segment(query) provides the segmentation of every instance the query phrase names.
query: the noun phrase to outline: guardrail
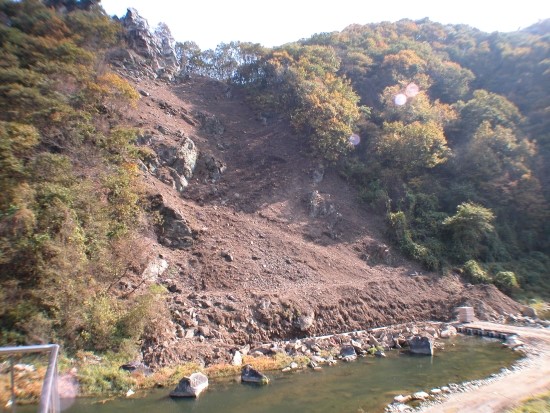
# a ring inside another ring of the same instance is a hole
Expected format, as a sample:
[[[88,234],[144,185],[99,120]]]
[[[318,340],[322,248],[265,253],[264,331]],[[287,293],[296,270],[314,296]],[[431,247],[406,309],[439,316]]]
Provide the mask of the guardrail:
[[[15,390],[14,371],[13,356],[18,355],[32,353],[49,353],[48,360],[48,364],[42,387],[40,400],[37,413],[58,413],[60,410],[59,395],[57,385],[58,380],[57,373],[57,359],[59,351],[59,345],[55,344],[49,344],[47,345],[19,346],[15,347],[6,347],[0,348],[0,355],[8,356],[10,360],[10,373],[11,393],[12,411],[15,411],[16,402],[15,397]]]

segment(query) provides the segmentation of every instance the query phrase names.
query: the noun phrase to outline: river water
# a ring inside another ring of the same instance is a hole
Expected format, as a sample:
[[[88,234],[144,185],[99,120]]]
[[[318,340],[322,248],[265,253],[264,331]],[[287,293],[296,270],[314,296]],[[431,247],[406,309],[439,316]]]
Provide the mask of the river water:
[[[241,384],[237,378],[211,381],[209,388],[197,399],[172,399],[166,396],[171,389],[160,389],[103,403],[95,399],[79,399],[65,412],[74,413],[136,413],[140,412],[151,413],[298,413],[311,412],[322,413],[367,412],[372,413],[381,412],[396,394],[408,394],[422,390],[427,391],[435,387],[486,377],[513,363],[519,356],[510,350],[502,348],[501,341],[460,336],[443,342],[446,349],[436,351],[435,356],[414,356],[394,351],[387,353],[387,358],[359,358],[356,362],[339,364],[332,367],[323,367],[319,372],[309,369],[292,373],[266,372],[271,380],[270,384],[262,387]]]

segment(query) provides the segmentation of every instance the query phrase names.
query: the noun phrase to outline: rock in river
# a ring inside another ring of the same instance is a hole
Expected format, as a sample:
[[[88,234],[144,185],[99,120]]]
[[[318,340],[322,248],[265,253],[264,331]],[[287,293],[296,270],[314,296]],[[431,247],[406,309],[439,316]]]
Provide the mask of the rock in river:
[[[177,386],[170,394],[171,397],[198,397],[202,391],[204,391],[208,386],[208,380],[207,376],[199,372],[191,374],[189,377],[184,377]]]
[[[269,379],[265,375],[253,368],[248,364],[243,367],[241,374],[241,378],[242,382],[262,384],[269,384]]]
[[[357,359],[357,354],[353,346],[349,345],[346,345],[341,347],[340,352],[340,357],[345,361],[353,361]]]
[[[410,352],[414,354],[418,354],[433,355],[434,343],[434,339],[431,337],[426,335],[422,336],[416,335],[408,340],[408,343],[410,348]]]

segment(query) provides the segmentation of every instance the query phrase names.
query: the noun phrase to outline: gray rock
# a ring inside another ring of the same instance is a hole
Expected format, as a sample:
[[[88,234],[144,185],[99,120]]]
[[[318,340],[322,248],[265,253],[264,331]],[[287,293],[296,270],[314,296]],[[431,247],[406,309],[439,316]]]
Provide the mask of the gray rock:
[[[228,262],[233,262],[234,260],[234,258],[232,254],[226,251],[223,251],[219,254]]]
[[[412,354],[416,354],[433,355],[434,347],[434,339],[431,337],[426,335],[424,336],[415,335],[408,340],[409,347]]]
[[[248,364],[243,367],[241,374],[241,381],[248,383],[265,384],[269,384],[269,379],[263,374],[257,370],[253,368]]]
[[[449,338],[449,337],[457,335],[457,331],[455,327],[453,326],[447,326],[441,331],[440,336],[442,338]]]
[[[201,153],[199,156],[199,159],[197,163],[197,167],[206,177],[208,179],[214,182],[218,181],[223,173],[225,172],[227,167],[225,163],[211,155],[205,155]]]
[[[172,185],[174,189],[176,189],[178,192],[183,193],[188,186],[189,184],[188,180],[183,176],[180,175],[176,170],[172,168],[168,168],[168,170],[172,179],[172,182],[165,182]]]
[[[340,353],[340,357],[345,361],[352,361],[356,359],[357,355],[355,350],[353,346],[349,345],[346,345],[341,347]]]
[[[209,337],[211,336],[211,332],[210,327],[209,327],[206,325],[201,325],[203,326],[199,326],[198,329],[199,334],[205,337]]]
[[[423,391],[421,391],[413,394],[412,397],[414,400],[424,400],[427,398],[429,398],[429,394]]]
[[[325,169],[324,171],[324,167],[321,163],[318,167],[313,170],[312,175],[313,183],[316,184],[317,184],[321,183],[324,177]]]
[[[350,344],[355,349],[356,353],[362,353],[363,351],[362,343],[358,341],[355,340],[351,340]]]
[[[526,317],[537,318],[538,318],[536,310],[533,308],[528,306],[524,306],[522,309],[522,315]]]
[[[300,331],[306,331],[310,329],[313,326],[314,322],[314,315],[313,311],[301,315],[296,319],[295,323],[297,327]]]
[[[208,380],[207,376],[199,372],[191,374],[189,377],[182,378],[177,386],[170,394],[171,397],[198,397],[208,386]]]
[[[161,257],[157,257],[148,263],[147,267],[145,269],[142,274],[142,279],[153,280],[158,278],[165,272],[169,265],[165,259]]]
[[[309,194],[308,201],[308,205],[309,213],[310,217],[314,218],[326,216],[333,214],[337,211],[334,206],[329,200],[330,195],[324,195],[320,194],[316,189]]]
[[[194,241],[198,236],[198,232],[192,230],[189,224],[179,212],[163,204],[162,196],[158,195],[152,200],[152,208],[158,210],[162,217],[162,223],[157,229],[158,241],[163,245],[171,248],[182,249],[187,248],[193,245]]]

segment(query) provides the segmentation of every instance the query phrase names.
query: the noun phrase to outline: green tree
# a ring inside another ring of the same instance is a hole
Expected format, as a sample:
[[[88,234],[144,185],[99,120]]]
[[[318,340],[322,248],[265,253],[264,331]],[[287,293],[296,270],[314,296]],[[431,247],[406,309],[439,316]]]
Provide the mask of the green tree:
[[[406,176],[410,176],[422,170],[432,168],[446,161],[449,151],[443,130],[437,123],[433,122],[422,123],[417,121],[406,125],[401,122],[384,123],[380,137],[376,144],[376,150],[378,155],[383,161],[384,165]]]
[[[456,214],[443,220],[443,224],[449,232],[453,240],[453,244],[454,256],[461,260],[474,258],[478,256],[482,246],[482,242],[488,235],[494,231],[493,223],[495,219],[493,212],[489,209],[477,204],[468,202],[458,205]]]

